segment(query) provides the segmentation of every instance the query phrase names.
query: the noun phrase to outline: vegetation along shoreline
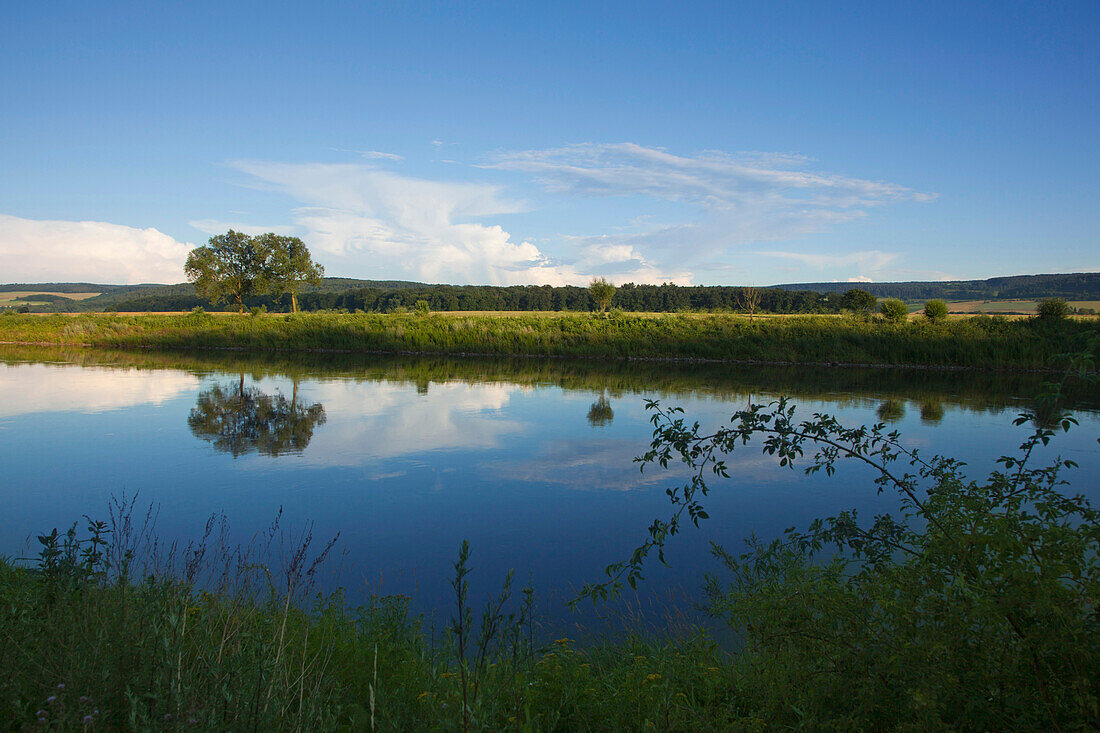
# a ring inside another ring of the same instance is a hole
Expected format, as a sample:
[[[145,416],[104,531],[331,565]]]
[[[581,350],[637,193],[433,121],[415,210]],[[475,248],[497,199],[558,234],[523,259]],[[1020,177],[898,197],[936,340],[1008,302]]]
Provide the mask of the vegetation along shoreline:
[[[0,318],[0,344],[190,350],[224,350],[378,354],[576,358],[768,365],[807,365],[849,368],[886,367],[997,371],[1042,371],[1052,368],[1051,355],[1084,351],[1100,357],[1100,323],[1093,319],[1037,318],[1013,320],[984,316],[933,322],[920,317],[896,324],[877,316],[794,316],[767,318],[726,315],[667,314],[655,316],[628,314],[562,314],[557,316],[493,315],[445,316],[434,314],[325,314],[218,316],[199,311],[183,315],[136,315],[98,314],[41,316],[14,314]]]

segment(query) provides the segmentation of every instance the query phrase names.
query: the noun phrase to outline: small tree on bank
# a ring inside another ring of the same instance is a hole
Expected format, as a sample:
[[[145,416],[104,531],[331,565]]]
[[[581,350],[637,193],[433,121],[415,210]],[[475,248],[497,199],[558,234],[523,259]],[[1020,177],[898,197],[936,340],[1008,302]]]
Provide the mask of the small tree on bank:
[[[589,292],[598,309],[601,313],[606,311],[610,304],[616,289],[614,285],[605,278],[601,277],[592,280],[589,286]]]
[[[886,319],[894,323],[900,323],[905,322],[908,318],[908,308],[902,300],[895,298],[888,298],[880,305],[880,311]]]
[[[854,313],[863,314],[868,314],[877,306],[877,298],[871,293],[865,290],[856,288],[846,291],[841,298],[841,307]]]
[[[1039,302],[1037,306],[1037,313],[1040,318],[1048,320],[1057,320],[1065,318],[1069,313],[1069,307],[1067,302],[1061,298],[1047,298]]]
[[[937,299],[932,299],[925,303],[923,312],[925,317],[930,321],[934,323],[944,321],[948,314],[948,309],[947,305],[943,300]]]
[[[740,289],[736,296],[736,303],[738,308],[749,315],[750,321],[753,320],[755,313],[759,306],[762,297],[759,289],[753,286],[747,286]]]

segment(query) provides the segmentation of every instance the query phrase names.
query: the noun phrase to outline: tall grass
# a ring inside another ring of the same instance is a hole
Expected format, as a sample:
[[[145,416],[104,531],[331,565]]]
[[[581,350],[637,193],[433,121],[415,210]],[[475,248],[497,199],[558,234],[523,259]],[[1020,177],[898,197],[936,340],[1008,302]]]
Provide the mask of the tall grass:
[[[508,579],[498,597],[483,606],[466,598],[469,550],[464,545],[455,570],[456,615],[444,630],[428,629],[402,596],[376,596],[357,608],[348,607],[341,592],[320,595],[315,581],[330,554],[331,542],[317,547],[309,533],[286,533],[278,521],[246,545],[229,545],[225,521],[213,518],[198,541],[181,547],[160,547],[148,521],[133,522],[132,502],[115,501],[108,522],[92,521],[40,536],[41,554],[33,568],[0,560],[0,726],[5,729],[58,730],[566,730],[645,727],[647,722],[663,729],[714,729],[726,727],[731,715],[729,658],[701,634],[680,639],[632,636],[579,649],[565,637],[537,644],[532,618],[533,592],[525,588],[521,600],[512,598]]]
[[[1079,350],[1100,332],[1100,324],[1089,321],[1042,322],[1038,319],[1012,321],[981,316],[935,324],[922,319],[896,325],[873,319],[813,316],[750,320],[742,316],[670,314],[658,317],[623,314],[601,317],[588,314],[565,314],[558,317],[402,315],[309,313],[290,316],[212,317],[206,314],[156,315],[7,316],[0,318],[0,341],[14,342],[173,349],[328,350],[359,352],[557,356],[616,358],[703,359],[741,362],[953,366],[1024,369],[1045,367],[1051,354]]]

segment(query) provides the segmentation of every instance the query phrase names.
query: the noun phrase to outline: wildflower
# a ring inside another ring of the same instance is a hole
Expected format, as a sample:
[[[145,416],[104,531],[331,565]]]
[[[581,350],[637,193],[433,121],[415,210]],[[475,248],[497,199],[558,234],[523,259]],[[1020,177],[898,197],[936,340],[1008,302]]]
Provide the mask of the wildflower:
[[[78,699],[81,704],[85,704],[89,702],[90,698],[86,696],[82,696]]]
[[[422,701],[423,699],[432,694],[428,691],[424,691],[417,697],[417,701]]]
[[[645,682],[651,682],[658,681],[663,677],[658,673],[654,673],[647,676]]]
[[[45,710],[40,709],[36,712],[36,716],[40,721],[45,720],[47,714]]]
[[[83,724],[85,725],[89,725],[93,722],[93,717],[90,715],[85,715],[83,718]]]
[[[55,702],[57,698],[53,694],[46,699],[47,704],[53,705]]]
[[[65,689],[65,685],[64,683],[60,683],[57,685],[57,689],[59,692],[64,690]]]

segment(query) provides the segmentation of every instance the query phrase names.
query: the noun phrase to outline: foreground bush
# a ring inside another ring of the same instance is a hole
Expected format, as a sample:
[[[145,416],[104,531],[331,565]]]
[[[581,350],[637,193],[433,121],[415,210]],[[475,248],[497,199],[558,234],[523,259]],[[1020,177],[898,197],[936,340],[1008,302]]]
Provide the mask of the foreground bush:
[[[644,465],[682,462],[694,471],[691,482],[668,491],[675,509],[671,517],[654,521],[647,540],[629,560],[611,565],[607,582],[586,586],[582,595],[599,599],[639,580],[644,558],[654,550],[663,557],[664,544],[683,524],[708,518],[703,503],[712,477],[727,477],[726,454],[755,440],[784,467],[792,467],[813,451],[806,473],[833,473],[839,460],[853,460],[871,469],[877,490],[896,492],[902,512],[861,521],[855,512],[842,512],[770,542],[753,541],[742,555],[713,547],[728,576],[707,580],[710,611],[743,634],[745,649],[738,655],[739,693],[770,726],[855,730],[1080,730],[1100,727],[1100,513],[1082,496],[1069,494],[1062,475],[1074,462],[1057,458],[1041,468],[1033,465],[1041,449],[1076,422],[1057,408],[1057,384],[1035,413],[1022,415],[1015,423],[1038,425],[1014,455],[1002,457],[984,482],[970,479],[958,459],[920,454],[882,424],[847,428],[825,414],[798,423],[793,406],[784,401],[736,412],[730,425],[707,435],[678,415],[680,410],[650,403],[655,429],[651,450],[639,460]]]

